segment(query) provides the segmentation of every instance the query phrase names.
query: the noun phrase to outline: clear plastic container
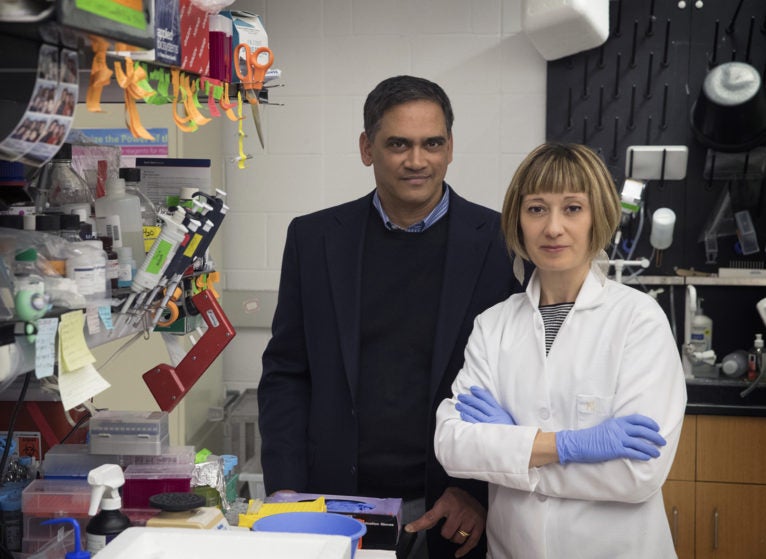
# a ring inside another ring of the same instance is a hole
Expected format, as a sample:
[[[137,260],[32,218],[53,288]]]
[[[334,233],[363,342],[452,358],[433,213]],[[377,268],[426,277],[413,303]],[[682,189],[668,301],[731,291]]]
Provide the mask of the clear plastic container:
[[[122,495],[123,507],[133,509],[150,508],[149,498],[160,493],[190,493],[194,466],[189,464],[185,465],[146,465],[132,464],[125,469],[125,483],[122,489]]]
[[[25,516],[88,516],[91,498],[91,487],[86,480],[37,479],[33,481],[22,491],[22,511]]]
[[[90,452],[94,454],[105,454],[128,455],[132,454],[159,455],[168,450],[169,434],[168,416],[167,412],[143,412],[108,410],[96,412],[90,420],[90,429],[89,444]]]

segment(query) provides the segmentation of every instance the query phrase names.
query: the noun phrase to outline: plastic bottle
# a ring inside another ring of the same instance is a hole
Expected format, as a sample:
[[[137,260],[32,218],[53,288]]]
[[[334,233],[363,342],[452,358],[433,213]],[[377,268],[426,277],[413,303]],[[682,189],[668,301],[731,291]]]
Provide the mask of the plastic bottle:
[[[700,352],[712,350],[713,324],[712,319],[705,315],[702,308],[703,299],[699,298],[696,312],[692,320],[690,341],[695,347],[695,351]]]
[[[723,358],[721,368],[723,373],[727,376],[732,378],[736,378],[740,377],[747,372],[748,366],[748,352],[744,350],[737,350],[728,354]]]
[[[185,211],[179,210],[168,216],[164,214],[159,215],[165,224],[162,228],[160,235],[155,241],[134,278],[131,287],[132,291],[137,293],[146,290],[151,290],[158,284],[178,247],[184,239],[188,229],[183,224]]]
[[[35,217],[35,231],[58,236],[60,235],[60,214],[37,214]]]
[[[106,271],[107,258],[101,240],[86,240],[73,245],[72,254],[67,260],[66,267],[66,273],[67,277],[74,280],[81,295],[90,300],[102,300],[106,298],[109,292]]]
[[[110,178],[106,184],[106,195],[97,199],[95,203],[96,229],[98,236],[108,236],[112,238],[114,249],[123,246],[131,246],[135,255],[139,254],[143,247],[143,226],[141,220],[141,213],[140,200],[136,195],[126,192],[125,180],[120,178]]]
[[[98,238],[102,242],[103,248],[107,258],[106,265],[106,276],[111,288],[115,290],[118,286],[119,268],[118,254],[113,248],[113,241],[111,237],[103,236]]]
[[[38,184],[35,205],[37,213],[48,212],[56,212],[68,214],[76,214],[80,216],[81,221],[88,221],[92,219],[94,199],[92,191],[85,181],[72,167],[72,149],[71,144],[64,143],[59,151],[41,172]]]
[[[158,226],[158,221],[156,207],[149,197],[145,194],[141,188],[140,182],[141,172],[141,168],[130,168],[126,167],[119,170],[119,177],[125,179],[125,184],[126,192],[136,195],[140,201],[141,217],[143,226]]]
[[[60,236],[70,242],[79,242],[82,240],[80,236],[81,224],[79,216],[74,214],[65,214],[60,216]]]
[[[756,333],[752,348],[748,351],[748,359],[747,380],[751,382],[755,381],[758,377],[763,367],[763,355],[764,341],[761,333]]]
[[[136,262],[132,255],[132,247],[121,247],[117,249],[119,270],[117,288],[130,287],[136,272]]]
[[[88,482],[92,488],[89,515],[93,517],[86,526],[86,547],[87,551],[94,554],[101,550],[113,539],[123,531],[131,526],[129,518],[120,511],[122,501],[118,490],[125,482],[123,471],[117,464],[105,464],[92,470],[88,474]],[[101,510],[97,513],[99,506]]]
[[[89,551],[81,549],[81,544],[80,527],[78,522],[75,518],[67,517],[61,517],[48,520],[42,522],[41,525],[58,524],[67,524],[71,525],[74,531],[74,543],[75,549],[65,553],[65,559],[90,559],[91,555]]]

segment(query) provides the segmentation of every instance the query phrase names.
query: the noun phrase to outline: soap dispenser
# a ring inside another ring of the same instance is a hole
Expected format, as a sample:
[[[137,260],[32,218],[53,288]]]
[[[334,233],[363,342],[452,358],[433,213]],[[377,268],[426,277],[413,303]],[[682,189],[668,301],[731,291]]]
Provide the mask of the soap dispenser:
[[[691,325],[691,343],[695,345],[695,350],[699,352],[707,351],[712,349],[713,323],[712,319],[704,314],[702,307],[704,299],[699,297],[697,307]]]
[[[93,516],[86,526],[86,547],[89,552],[94,554],[101,550],[113,539],[131,525],[130,519],[120,511],[122,501],[118,490],[125,482],[124,474],[120,466],[113,464],[105,464],[89,471],[87,479],[92,488],[89,516]],[[101,510],[96,515],[100,504]]]

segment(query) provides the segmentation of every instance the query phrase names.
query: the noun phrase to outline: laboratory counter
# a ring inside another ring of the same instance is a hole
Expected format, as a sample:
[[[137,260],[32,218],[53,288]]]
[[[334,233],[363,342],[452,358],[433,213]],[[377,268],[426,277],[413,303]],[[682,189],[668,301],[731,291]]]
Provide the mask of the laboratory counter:
[[[751,385],[742,379],[719,378],[687,378],[686,382],[687,390],[687,400],[686,413],[696,415],[720,415],[766,417],[766,383],[762,383],[743,398],[740,394]]]

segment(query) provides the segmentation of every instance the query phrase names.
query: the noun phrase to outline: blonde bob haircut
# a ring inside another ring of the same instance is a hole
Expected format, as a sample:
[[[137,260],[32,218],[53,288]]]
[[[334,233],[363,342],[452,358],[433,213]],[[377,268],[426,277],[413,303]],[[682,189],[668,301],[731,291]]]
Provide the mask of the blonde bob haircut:
[[[602,160],[588,147],[577,144],[545,143],[534,149],[521,163],[514,174],[505,196],[501,217],[503,234],[509,251],[529,261],[524,245],[520,222],[521,203],[527,194],[575,192],[588,194],[593,220],[590,245],[590,258],[594,257],[607,246],[619,223],[621,212],[621,205],[613,179]]]

